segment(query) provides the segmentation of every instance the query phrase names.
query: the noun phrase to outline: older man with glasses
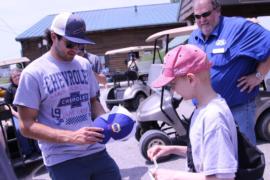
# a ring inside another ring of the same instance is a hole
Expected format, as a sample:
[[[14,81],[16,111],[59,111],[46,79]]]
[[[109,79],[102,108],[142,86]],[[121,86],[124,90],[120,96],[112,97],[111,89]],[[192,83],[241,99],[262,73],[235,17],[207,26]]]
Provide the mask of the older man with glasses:
[[[92,44],[94,43],[85,37],[86,26],[84,21],[78,15],[69,13],[61,13],[55,17],[47,34],[50,50],[39,58],[35,60],[24,69],[16,95],[14,102],[18,107],[20,117],[21,131],[23,135],[38,140],[44,162],[53,180],[72,180],[76,179],[85,180],[120,180],[121,178],[119,169],[116,163],[108,154],[104,145],[100,143],[104,139],[103,129],[92,126],[92,121],[91,117],[96,117],[105,113],[104,109],[96,98],[96,94],[98,90],[98,85],[90,64],[86,59],[77,55],[79,48],[82,44]]]
[[[211,78],[213,87],[221,96],[225,98],[233,114],[235,120],[238,124],[241,132],[243,132],[249,139],[252,143],[256,144],[256,138],[254,129],[255,123],[255,115],[256,111],[255,98],[257,96],[260,84],[263,80],[270,68],[270,32],[259,25],[239,17],[227,17],[221,16],[221,8],[220,3],[216,0],[193,0],[193,8],[194,16],[198,29],[193,32],[189,39],[189,44],[195,44],[206,52],[209,59],[212,61],[213,65],[211,69]]]

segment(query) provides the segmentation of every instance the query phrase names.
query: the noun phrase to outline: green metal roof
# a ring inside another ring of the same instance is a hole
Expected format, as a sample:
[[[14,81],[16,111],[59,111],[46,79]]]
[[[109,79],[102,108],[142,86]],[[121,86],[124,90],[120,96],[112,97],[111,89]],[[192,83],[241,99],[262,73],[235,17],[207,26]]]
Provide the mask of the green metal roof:
[[[73,12],[77,14],[85,20],[87,29],[88,32],[109,30],[118,29],[132,28],[137,27],[150,26],[168,24],[173,24],[178,23],[178,18],[177,20],[179,9],[179,3],[166,3],[164,4],[159,4],[138,6],[134,6],[118,8],[107,9]],[[55,15],[49,15],[45,17],[28,29],[16,37],[16,40],[19,41],[25,39],[39,37],[43,36],[45,29],[50,27],[50,25]]]

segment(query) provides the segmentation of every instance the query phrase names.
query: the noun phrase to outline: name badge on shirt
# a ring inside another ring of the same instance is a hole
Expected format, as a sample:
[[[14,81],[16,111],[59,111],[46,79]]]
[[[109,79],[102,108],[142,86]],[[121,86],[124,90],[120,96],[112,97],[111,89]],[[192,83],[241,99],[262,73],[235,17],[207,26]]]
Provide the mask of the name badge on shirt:
[[[225,49],[223,48],[215,48],[217,49],[213,49],[212,52],[214,54],[218,54],[226,52],[225,51]]]

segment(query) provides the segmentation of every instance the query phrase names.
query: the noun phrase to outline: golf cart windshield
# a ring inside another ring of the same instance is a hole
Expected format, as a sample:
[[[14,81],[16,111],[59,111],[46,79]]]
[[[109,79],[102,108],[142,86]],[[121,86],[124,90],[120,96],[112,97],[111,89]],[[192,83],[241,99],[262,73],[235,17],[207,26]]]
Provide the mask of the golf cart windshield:
[[[128,54],[127,55],[128,59],[127,60],[127,67],[129,70],[129,66],[135,64],[137,69],[138,74],[148,74],[149,69],[152,62],[153,56],[154,46],[131,46],[133,47],[129,47],[112,50],[106,52],[105,55]],[[158,49],[159,49],[159,47],[155,47]],[[132,62],[133,61],[135,62]]]
[[[150,36],[146,39],[146,42],[154,42],[154,43],[156,46],[158,41],[162,41],[162,44],[164,44],[164,50],[163,48],[164,54],[166,54],[168,50],[173,48],[180,44],[182,44],[186,42],[188,40],[189,36],[197,27],[198,26],[194,25],[192,26],[188,26],[170,29],[168,30],[161,31]]]
[[[31,61],[28,58],[24,57],[21,58],[5,59],[0,60],[0,87],[3,89],[7,88],[9,84],[10,72],[12,69],[17,68],[21,69],[25,66],[24,65],[23,63],[27,63]]]

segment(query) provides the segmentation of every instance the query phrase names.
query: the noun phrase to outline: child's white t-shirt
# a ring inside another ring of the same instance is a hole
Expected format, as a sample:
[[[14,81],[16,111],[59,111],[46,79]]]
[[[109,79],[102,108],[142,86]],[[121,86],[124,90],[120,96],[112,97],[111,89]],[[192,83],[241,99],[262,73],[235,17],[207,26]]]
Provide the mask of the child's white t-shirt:
[[[192,150],[192,156],[196,171],[204,173],[206,176],[211,175],[215,175],[220,178],[234,178],[237,171],[238,162],[237,137],[237,133],[234,119],[230,110],[225,100],[218,95],[215,99],[211,100],[207,105],[201,108],[196,109],[193,116],[191,121],[190,132],[190,139]]]

